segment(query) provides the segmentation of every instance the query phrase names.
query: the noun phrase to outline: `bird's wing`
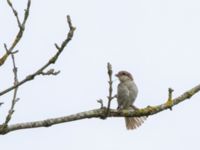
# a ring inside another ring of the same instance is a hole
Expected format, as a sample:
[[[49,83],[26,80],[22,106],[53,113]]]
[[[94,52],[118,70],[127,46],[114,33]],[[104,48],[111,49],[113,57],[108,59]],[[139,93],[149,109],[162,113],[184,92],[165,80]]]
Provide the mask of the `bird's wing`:
[[[126,104],[127,105],[129,98],[129,89],[127,88],[128,87],[122,84],[120,84],[118,85],[117,96],[117,100],[119,108],[125,108]]]
[[[135,83],[133,82],[129,82],[131,83],[127,84],[127,86],[129,93],[129,105],[133,105],[134,102],[138,94],[138,89]]]

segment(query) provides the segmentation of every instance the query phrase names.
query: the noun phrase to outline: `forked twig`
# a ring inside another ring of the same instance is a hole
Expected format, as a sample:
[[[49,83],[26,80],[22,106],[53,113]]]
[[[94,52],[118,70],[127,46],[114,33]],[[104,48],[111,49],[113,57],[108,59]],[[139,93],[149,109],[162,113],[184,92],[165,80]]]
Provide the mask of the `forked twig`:
[[[24,79],[18,82],[17,84],[10,87],[0,92],[0,96],[1,96],[20,86],[28,81],[33,80],[36,76],[44,74],[44,70],[49,66],[52,64],[54,64],[57,60],[60,55],[63,51],[66,46],[71,40],[73,36],[75,29],[76,28],[72,26],[71,20],[70,16],[67,16],[67,20],[69,28],[70,29],[65,40],[62,42],[61,46],[57,46],[55,47],[59,50],[46,62],[48,63],[45,64],[40,68],[36,71],[31,74],[27,75]]]

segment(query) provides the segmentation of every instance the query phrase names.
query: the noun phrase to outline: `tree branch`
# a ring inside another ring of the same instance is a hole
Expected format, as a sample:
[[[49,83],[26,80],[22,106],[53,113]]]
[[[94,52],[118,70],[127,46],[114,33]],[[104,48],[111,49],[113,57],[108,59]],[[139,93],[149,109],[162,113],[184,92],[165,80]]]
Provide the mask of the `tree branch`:
[[[173,99],[172,94],[173,91],[170,87],[168,90],[168,99],[165,103],[155,106],[148,106],[144,108],[140,109],[132,110],[120,110],[110,109],[111,100],[116,97],[112,97],[112,90],[113,92],[112,83],[113,83],[112,78],[112,67],[109,62],[107,68],[108,69],[109,81],[109,91],[107,108],[103,106],[103,100],[97,100],[101,105],[101,109],[95,109],[74,114],[66,116],[48,119],[42,120],[40,121],[26,122],[8,125],[14,111],[14,106],[18,99],[16,98],[18,88],[25,83],[33,79],[37,76],[42,75],[57,75],[60,71],[55,72],[53,68],[45,71],[50,65],[55,63],[62,52],[72,38],[75,30],[75,26],[73,28],[70,16],[67,16],[67,20],[69,28],[69,31],[66,38],[61,45],[55,44],[55,48],[57,49],[57,52],[40,68],[20,81],[18,81],[17,74],[17,68],[15,64],[14,54],[13,50],[22,37],[25,28],[25,24],[29,15],[29,11],[31,3],[31,0],[28,0],[27,7],[24,14],[24,18],[21,24],[17,11],[14,8],[10,0],[7,0],[8,5],[10,6],[16,18],[19,29],[19,31],[9,49],[4,43],[4,46],[6,50],[6,54],[0,59],[0,67],[11,53],[13,62],[14,81],[14,85],[0,92],[0,96],[1,96],[13,90],[14,92],[11,106],[4,123],[0,125],[0,134],[6,134],[16,130],[27,129],[43,127],[47,127],[58,124],[68,122],[89,118],[95,118],[104,119],[107,117],[133,117],[150,116],[165,110],[168,109],[172,110],[172,107],[190,98],[198,92],[200,91],[200,84],[189,90],[184,93],[178,97]]]
[[[8,5],[10,6],[13,12],[13,13],[15,16],[16,17],[19,29],[19,30],[12,44],[8,50],[9,52],[13,52],[12,51],[18,43],[23,35],[25,29],[25,25],[28,18],[31,4],[31,0],[28,0],[27,4],[27,8],[25,9],[24,16],[22,23],[20,22],[17,11],[15,10],[11,2],[9,1],[11,0],[7,0]]]
[[[7,0],[7,2],[9,6],[12,10],[15,17],[16,18],[19,29],[19,30],[14,39],[14,40],[11,45],[9,49],[8,47],[7,50],[5,54],[0,58],[0,66],[3,65],[7,58],[12,52],[13,50],[19,42],[21,39],[23,35],[25,29],[25,25],[28,18],[30,9],[31,1],[32,0],[28,0],[27,7],[25,10],[24,15],[24,17],[22,23],[20,21],[18,16],[18,12],[16,10],[13,6],[10,0]],[[4,45],[5,47],[5,44]]]
[[[14,89],[14,92],[12,101],[11,106],[6,117],[5,121],[2,126],[2,127],[6,128],[6,127],[11,119],[14,112],[14,108],[16,103],[19,99],[18,97],[17,99],[17,95],[18,87]],[[14,84],[15,86],[18,82],[17,68],[16,65],[14,54],[11,54],[12,61],[13,65],[14,81]]]
[[[35,77],[39,75],[43,75],[45,74],[44,71],[46,68],[52,64],[54,64],[57,60],[60,55],[63,51],[66,46],[71,40],[73,36],[75,29],[76,28],[72,26],[71,20],[70,16],[67,16],[67,20],[69,28],[70,29],[65,40],[62,43],[60,47],[56,44],[55,43],[57,51],[53,56],[53,57],[50,58],[46,64],[45,64],[40,68],[36,71],[34,73],[30,74],[22,80],[17,83],[17,84],[10,87],[0,92],[0,96],[1,96],[9,92],[17,87],[18,87],[27,82],[34,79]],[[55,74],[60,73],[58,72],[54,73]]]
[[[112,85],[113,84],[112,77],[112,73],[113,73],[112,69],[112,65],[109,63],[107,63],[107,70],[109,71],[107,71],[109,78],[108,85],[109,83],[109,89],[108,102],[106,116],[108,116],[111,103],[112,98],[113,100],[112,94],[113,90]]]
[[[47,127],[58,124],[68,122],[84,119],[89,118],[100,118],[104,117],[107,111],[107,108],[99,108],[101,109],[96,109],[78,113],[76,114],[66,116],[55,118],[38,121],[21,123],[10,125],[5,128],[0,128],[0,134],[4,134],[8,133],[12,131],[24,129],[28,129],[42,127]],[[133,111],[135,110],[118,110],[110,109],[110,111],[108,115],[108,117],[133,117],[148,116],[153,115],[162,111],[169,109],[178,104],[190,98],[198,92],[200,91],[200,84],[187,91],[178,97],[173,99],[172,98],[172,103],[169,103],[167,102],[160,105],[154,106],[148,106],[145,108],[140,109]]]

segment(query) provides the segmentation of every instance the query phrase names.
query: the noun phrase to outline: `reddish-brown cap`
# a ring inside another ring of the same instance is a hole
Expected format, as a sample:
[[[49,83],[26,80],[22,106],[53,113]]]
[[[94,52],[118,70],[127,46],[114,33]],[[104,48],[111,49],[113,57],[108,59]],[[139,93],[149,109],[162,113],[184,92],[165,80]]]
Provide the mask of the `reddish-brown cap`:
[[[129,72],[125,71],[120,71],[114,76],[118,77],[123,76],[128,76],[132,81],[133,79],[133,77]]]

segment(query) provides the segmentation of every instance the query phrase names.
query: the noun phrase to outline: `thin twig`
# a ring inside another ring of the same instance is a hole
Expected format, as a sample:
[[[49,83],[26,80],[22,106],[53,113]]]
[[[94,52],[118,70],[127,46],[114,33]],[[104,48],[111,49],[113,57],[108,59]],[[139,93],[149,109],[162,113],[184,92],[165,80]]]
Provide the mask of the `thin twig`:
[[[59,71],[55,71],[54,69],[50,69],[46,72],[42,72],[41,75],[57,75],[61,72]]]
[[[23,35],[25,29],[25,25],[28,18],[30,9],[31,1],[32,0],[28,0],[27,7],[25,10],[24,15],[24,17],[22,23],[21,23],[19,18],[18,13],[14,7],[13,6],[11,1],[9,0],[7,0],[7,2],[10,8],[11,8],[14,15],[17,21],[17,22],[19,29],[19,30],[14,39],[14,40],[9,48],[6,48],[6,52],[2,57],[1,59],[0,57],[0,66],[2,66],[6,60],[9,55],[13,52],[13,50],[19,42],[21,39]],[[5,48],[5,43],[4,46]]]
[[[104,108],[103,101],[104,100],[100,99],[96,101],[100,104],[100,108],[103,109]]]
[[[172,94],[174,90],[172,88],[168,88],[168,97],[167,104],[169,105],[173,105],[172,96]],[[168,108],[172,111],[172,107]]]
[[[106,116],[108,116],[111,103],[112,98],[113,100],[112,93],[113,90],[112,85],[113,84],[112,77],[112,73],[113,73],[112,69],[112,65],[108,62],[107,64],[107,68],[108,72],[107,71],[109,78],[109,82],[108,80],[109,88],[108,102]]]
[[[64,40],[59,48],[59,50],[48,60],[46,64],[45,64],[40,68],[36,71],[34,73],[30,74],[22,80],[17,83],[17,84],[10,87],[0,92],[0,96],[1,96],[9,92],[17,87],[21,86],[22,85],[28,81],[33,80],[36,76],[41,75],[42,75],[43,71],[49,66],[52,64],[54,64],[57,60],[60,55],[63,51],[66,46],[71,40],[73,36],[75,29],[75,27],[73,27],[71,21],[70,16],[67,16],[67,19],[68,25],[70,29],[65,40]]]
[[[25,25],[28,18],[30,9],[31,1],[32,0],[28,0],[27,4],[27,8],[25,9],[24,16],[22,23],[22,25],[19,19],[17,11],[15,10],[11,2],[9,1],[11,0],[7,0],[8,4],[11,8],[17,20],[18,25],[19,29],[19,30],[13,42],[8,50],[10,52],[12,52],[15,47],[18,43],[22,37],[25,29]]]
[[[18,88],[17,86],[14,90],[13,98],[12,101],[11,106],[9,110],[4,123],[3,122],[3,127],[6,127],[11,119],[14,112],[14,108],[16,103],[19,99],[18,97],[17,99],[17,94]],[[16,64],[14,54],[11,54],[12,61],[13,67],[14,79],[14,83],[13,83],[14,85],[18,84],[18,82],[17,69]]]
[[[18,27],[21,28],[21,23],[19,18],[18,13],[13,6],[10,0],[7,0],[8,5],[9,5],[13,12],[13,14],[14,14],[18,24]]]

